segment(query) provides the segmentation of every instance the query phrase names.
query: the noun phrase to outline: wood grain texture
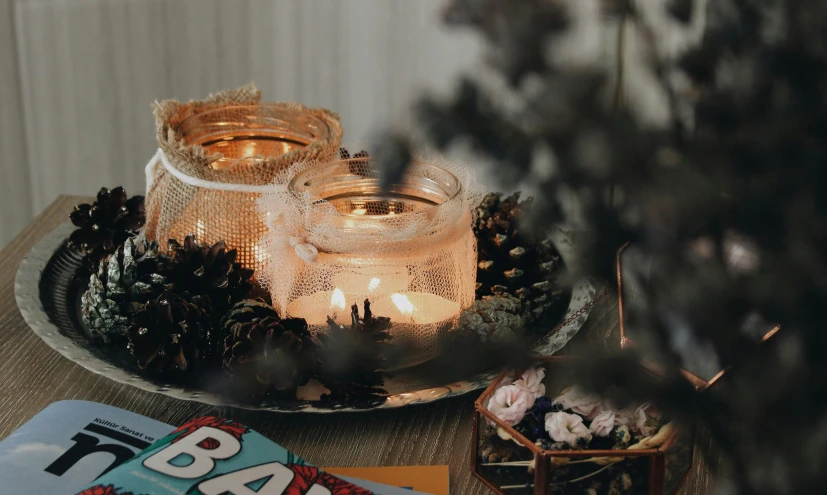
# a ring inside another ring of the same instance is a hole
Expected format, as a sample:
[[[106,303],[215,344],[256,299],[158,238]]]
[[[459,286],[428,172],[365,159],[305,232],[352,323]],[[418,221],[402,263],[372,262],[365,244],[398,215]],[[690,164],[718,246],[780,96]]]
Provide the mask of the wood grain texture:
[[[89,198],[61,196],[0,253],[0,412],[0,439],[5,437],[49,404],[64,399],[89,400],[113,405],[168,423],[177,424],[195,415],[210,414],[229,416],[248,425],[319,466],[449,465],[452,493],[458,495],[490,493],[470,472],[473,401],[477,393],[433,403],[396,410],[325,415],[303,414],[283,414],[247,411],[225,407],[212,407],[145,392],[91,373],[56,353],[28,328],[16,307],[13,287],[16,270],[23,256],[44,235],[63,222],[73,205]],[[616,298],[608,297],[596,305],[588,322],[571,343],[574,348],[585,349],[594,341],[617,333]],[[714,451],[708,437],[699,434],[693,471],[681,493],[688,495],[711,493],[712,486],[707,465],[700,457],[701,450],[708,453]]]

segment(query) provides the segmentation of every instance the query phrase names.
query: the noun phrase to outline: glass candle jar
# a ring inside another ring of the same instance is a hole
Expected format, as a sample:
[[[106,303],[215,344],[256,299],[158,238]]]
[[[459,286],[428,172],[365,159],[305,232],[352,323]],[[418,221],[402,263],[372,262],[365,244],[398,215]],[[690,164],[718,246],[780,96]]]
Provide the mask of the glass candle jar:
[[[207,154],[221,153],[221,157],[208,164],[213,170],[222,170],[239,165],[255,166],[271,157],[278,157],[309,146],[315,142],[326,142],[332,140],[333,130],[329,123],[301,107],[276,103],[265,103],[256,105],[221,106],[196,113],[186,118],[176,126],[177,132],[187,145],[201,146]]]
[[[257,94],[239,100],[237,92],[199,102],[163,102],[155,109],[160,150],[147,167],[147,237],[163,241],[195,234],[199,242],[211,244],[223,239],[229,247],[238,250],[238,260],[245,266],[259,269],[267,257],[258,242],[267,229],[265,223],[257,209],[257,202],[261,193],[294,162],[308,160],[328,160],[335,156],[341,141],[341,130],[336,115],[323,109],[309,109],[296,103],[260,103]]]
[[[460,176],[449,167],[417,160],[399,181],[382,190],[375,165],[367,158],[355,158],[309,167],[296,173],[282,196],[277,194],[262,205],[283,203],[288,205],[279,212],[281,222],[270,236],[274,268],[267,273],[273,299],[289,316],[306,318],[314,331],[325,331],[328,315],[339,323],[349,323],[349,306],[367,299],[371,300],[374,314],[391,318],[393,341],[408,352],[399,367],[417,364],[436,356],[441,341],[453,326],[461,310],[473,302],[475,293],[476,244],[472,229],[472,201]]]

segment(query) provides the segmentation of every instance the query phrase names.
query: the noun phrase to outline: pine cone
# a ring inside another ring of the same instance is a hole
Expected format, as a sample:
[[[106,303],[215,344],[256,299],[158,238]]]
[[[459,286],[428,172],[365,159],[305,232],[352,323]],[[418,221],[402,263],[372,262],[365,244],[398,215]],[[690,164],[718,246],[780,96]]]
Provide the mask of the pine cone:
[[[194,235],[187,235],[182,245],[175,239],[168,240],[170,261],[161,268],[161,273],[167,277],[176,293],[188,292],[194,294],[203,294],[210,298],[217,318],[227,312],[234,303],[244,298],[252,288],[250,281],[254,271],[248,268],[244,268],[236,261],[237,249],[227,250],[223,239],[210,246],[199,244]]]
[[[139,230],[144,226],[146,219],[143,196],[134,196],[127,199],[127,194],[121,186],[114,189],[101,188],[94,203],[76,205],[70,216],[72,223],[78,227],[69,237],[69,246],[81,252],[92,262],[96,262],[108,254],[113,252],[128,238],[137,235]]]
[[[306,384],[310,378],[315,362],[316,345],[313,341],[305,320],[300,318],[281,319],[277,311],[261,300],[245,300],[236,304],[222,320],[222,327],[225,334],[223,358],[223,365],[228,374],[237,379],[239,385],[249,389],[252,395],[260,397],[273,390],[295,396],[295,391],[298,386]]]
[[[163,255],[159,255],[159,247],[157,241],[149,242],[136,238],[129,238],[113,253],[104,258],[98,266],[98,271],[90,276],[89,289],[81,296],[81,311],[82,319],[87,329],[107,342],[112,338],[125,336],[130,324],[130,316],[140,309],[148,301],[156,298],[168,288],[167,279],[158,273],[158,265],[163,262]]]
[[[387,359],[390,336],[389,330],[391,326],[390,318],[373,316],[370,309],[370,302],[366,299],[364,303],[364,318],[360,318],[357,304],[352,306],[352,322],[350,326],[337,324],[328,316],[329,333],[319,336],[321,343],[319,358],[319,371],[316,377],[332,393],[321,396],[322,400],[337,399],[353,400],[366,399],[388,394],[382,387],[384,383],[384,371],[387,367]]]
[[[493,193],[486,195],[477,210],[478,219],[474,229],[478,242],[477,299],[492,295],[509,295],[521,300],[520,313],[529,327],[544,327],[552,323],[551,319],[558,318],[565,302],[562,288],[557,285],[559,275],[563,268],[561,260],[549,239],[538,239],[519,225],[531,206],[532,198],[519,202],[520,193],[516,193],[503,199],[501,194]]]
[[[484,296],[462,312],[458,322],[458,330],[471,333],[483,343],[495,343],[512,341],[523,334],[525,327],[525,321],[522,312],[523,305],[521,300],[507,293],[496,296]]]
[[[212,318],[212,308],[208,298],[198,295],[164,293],[156,300],[149,301],[142,309],[133,315],[133,323],[127,333],[129,342],[127,347],[136,359],[138,367],[145,371],[148,376],[158,376],[189,371],[196,365],[201,357],[206,338],[210,331]]]

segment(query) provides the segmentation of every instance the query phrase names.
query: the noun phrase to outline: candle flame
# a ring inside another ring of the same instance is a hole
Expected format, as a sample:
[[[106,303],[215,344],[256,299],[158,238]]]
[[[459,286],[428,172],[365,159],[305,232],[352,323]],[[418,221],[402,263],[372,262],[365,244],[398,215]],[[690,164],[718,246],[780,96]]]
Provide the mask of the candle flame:
[[[378,278],[374,277],[369,281],[368,288],[369,291],[372,291],[376,290],[379,286],[381,282],[382,281]]]
[[[413,305],[408,298],[408,297],[402,294],[392,294],[391,297],[392,301],[400,311],[403,315],[412,316],[415,309]]]
[[[256,154],[257,149],[256,147],[256,143],[251,141],[244,146],[244,151],[242,156],[246,158],[249,157],[249,158],[253,158]]]
[[[203,242],[202,236],[203,238],[205,231],[205,226],[202,220],[198,219],[196,223],[196,236],[199,240]]]
[[[345,296],[343,291],[339,288],[335,288],[331,297],[330,306],[331,309],[339,309],[344,310],[346,306]]]

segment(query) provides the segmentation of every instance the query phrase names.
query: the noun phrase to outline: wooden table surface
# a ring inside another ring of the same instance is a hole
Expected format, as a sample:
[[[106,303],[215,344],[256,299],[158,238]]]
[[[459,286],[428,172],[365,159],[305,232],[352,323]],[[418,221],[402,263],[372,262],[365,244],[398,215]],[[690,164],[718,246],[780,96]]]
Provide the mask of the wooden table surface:
[[[449,465],[451,493],[457,495],[492,493],[470,471],[473,402],[479,393],[401,409],[369,412],[326,414],[286,414],[247,411],[226,407],[216,407],[178,400],[117,383],[88,371],[56,353],[28,328],[17,308],[14,293],[14,277],[21,259],[40,238],[67,219],[72,206],[89,198],[61,196],[0,253],[0,419],[0,438],[4,438],[48,405],[56,401],[68,399],[96,401],[125,409],[174,425],[194,416],[208,414],[230,417],[247,425],[318,466]],[[605,345],[617,336],[617,312],[616,297],[606,297],[595,306],[587,323],[568,346],[575,348],[591,348]],[[707,460],[700,452],[710,452],[709,438],[702,432],[698,434],[692,471],[680,493],[689,495],[710,493],[712,489]]]

